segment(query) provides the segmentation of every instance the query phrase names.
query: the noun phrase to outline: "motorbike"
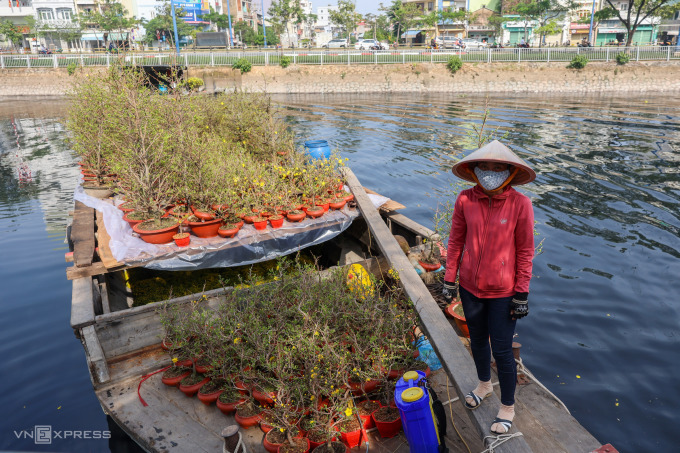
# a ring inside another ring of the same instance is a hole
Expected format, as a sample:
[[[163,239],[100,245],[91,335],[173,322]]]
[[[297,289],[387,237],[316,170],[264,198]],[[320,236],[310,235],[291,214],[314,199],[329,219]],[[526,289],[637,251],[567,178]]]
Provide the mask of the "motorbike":
[[[380,44],[377,44],[370,46],[369,50],[384,50],[382,45]]]
[[[495,43],[491,45],[490,48],[494,49],[499,48],[503,48],[505,47],[501,44],[499,43]]]
[[[40,49],[39,52],[39,54],[44,55],[51,55],[52,53],[52,51],[48,49]]]
[[[527,43],[523,44],[517,44],[517,47],[520,48],[530,48],[529,44]]]

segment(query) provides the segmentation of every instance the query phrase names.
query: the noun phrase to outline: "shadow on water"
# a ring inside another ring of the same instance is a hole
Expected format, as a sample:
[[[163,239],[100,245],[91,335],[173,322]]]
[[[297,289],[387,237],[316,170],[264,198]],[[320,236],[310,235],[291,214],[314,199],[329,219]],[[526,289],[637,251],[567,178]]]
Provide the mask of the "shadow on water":
[[[603,443],[611,442],[622,451],[672,451],[680,388],[667,380],[680,361],[680,305],[677,297],[680,248],[680,153],[674,148],[680,141],[680,105],[668,97],[537,97],[504,95],[488,97],[489,118],[485,130],[494,131],[537,170],[538,180],[520,190],[533,198],[540,237],[545,238],[544,253],[535,258],[530,299],[533,313],[517,325],[524,361],[543,383],[564,400],[576,418]],[[63,236],[78,171],[64,138],[64,102],[38,102],[0,103],[0,247],[3,251],[0,272],[3,287],[0,305],[0,353],[5,360],[4,381],[22,383],[21,391],[0,393],[0,449],[34,450],[34,442],[11,435],[12,430],[24,430],[40,424],[62,429],[113,430],[114,441],[65,441],[51,445],[53,451],[129,451],[131,441],[109,424],[92,392],[82,348],[69,326],[70,286],[65,277]],[[276,96],[300,143],[313,138],[327,139],[339,151],[365,185],[408,206],[402,213],[431,227],[433,208],[461,186],[450,173],[450,165],[476,146],[467,136],[473,126],[480,127],[487,100],[482,97],[412,94],[384,96]],[[31,181],[20,181],[17,169],[21,161],[31,170]]]

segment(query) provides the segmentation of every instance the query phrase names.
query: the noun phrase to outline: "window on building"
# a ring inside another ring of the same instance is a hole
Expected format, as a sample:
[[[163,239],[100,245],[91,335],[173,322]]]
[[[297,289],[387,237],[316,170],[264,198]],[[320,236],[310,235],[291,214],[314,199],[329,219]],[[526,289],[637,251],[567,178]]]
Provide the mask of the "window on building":
[[[44,21],[54,20],[54,11],[51,9],[38,9],[38,14],[40,19]]]
[[[630,6],[626,3],[622,3],[621,5],[620,3],[620,11],[626,11],[628,10],[628,6]]]
[[[433,10],[434,6],[434,2],[428,2],[428,10],[431,11]]]
[[[56,15],[57,19],[58,19],[70,22],[72,18],[72,13],[71,9],[67,8],[60,8],[56,10]]]

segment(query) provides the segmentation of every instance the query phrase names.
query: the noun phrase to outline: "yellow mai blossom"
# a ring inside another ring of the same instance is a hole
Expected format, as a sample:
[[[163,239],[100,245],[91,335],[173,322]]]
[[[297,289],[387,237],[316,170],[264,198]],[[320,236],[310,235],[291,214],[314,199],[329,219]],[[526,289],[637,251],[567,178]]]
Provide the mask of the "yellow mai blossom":
[[[280,432],[284,432],[285,431],[284,428],[279,428]]]
[[[234,344],[237,344],[241,342],[241,339],[237,337],[237,338],[234,339]]]
[[[348,417],[352,415],[353,411],[352,413],[352,409],[353,408],[349,407],[345,410],[345,415]]]
[[[315,397],[313,394],[311,397],[310,395],[310,400],[313,401]]]
[[[319,334],[318,330],[317,332],[316,330],[313,335],[316,336],[320,335]]]
[[[177,357],[173,357],[172,360],[173,364],[176,364],[178,362],[178,358]]]

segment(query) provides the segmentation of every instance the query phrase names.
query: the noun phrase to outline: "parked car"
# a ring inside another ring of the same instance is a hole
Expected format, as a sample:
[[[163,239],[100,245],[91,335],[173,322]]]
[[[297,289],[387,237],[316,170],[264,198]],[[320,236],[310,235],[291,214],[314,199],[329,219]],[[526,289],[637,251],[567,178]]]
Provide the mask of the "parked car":
[[[378,40],[372,39],[366,39],[358,41],[355,45],[355,49],[360,50],[382,50],[382,44]]]
[[[487,44],[476,39],[472,38],[464,38],[462,41],[465,46],[468,50],[485,48]]]
[[[329,48],[346,48],[347,46],[347,40],[345,39],[334,39],[325,44],[324,47]]]

